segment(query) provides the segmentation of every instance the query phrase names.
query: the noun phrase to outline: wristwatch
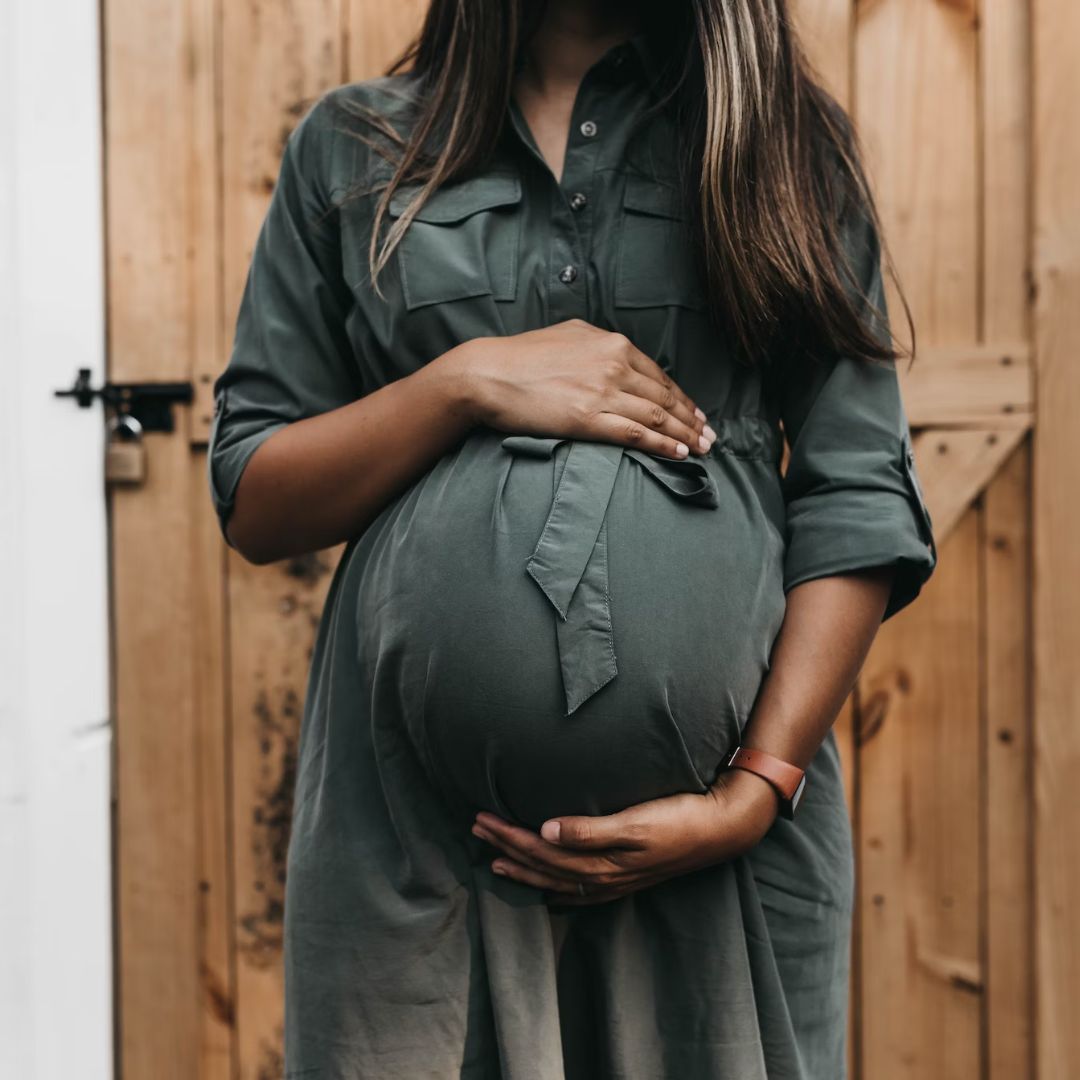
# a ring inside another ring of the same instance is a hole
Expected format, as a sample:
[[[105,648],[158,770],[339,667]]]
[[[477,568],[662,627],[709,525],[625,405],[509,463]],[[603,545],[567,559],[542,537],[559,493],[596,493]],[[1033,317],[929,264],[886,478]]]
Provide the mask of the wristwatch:
[[[762,750],[739,746],[732,753],[727,762],[728,767],[742,768],[755,773],[769,782],[777,792],[780,803],[780,815],[791,820],[805,787],[806,779],[804,770]]]

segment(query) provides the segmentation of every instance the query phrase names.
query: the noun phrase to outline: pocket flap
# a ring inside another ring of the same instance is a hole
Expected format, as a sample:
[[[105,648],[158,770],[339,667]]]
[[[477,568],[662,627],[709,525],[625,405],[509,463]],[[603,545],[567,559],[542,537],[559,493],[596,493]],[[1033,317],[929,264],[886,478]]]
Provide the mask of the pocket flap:
[[[682,210],[680,193],[676,187],[656,179],[633,173],[627,173],[623,201],[624,208],[633,211],[676,220],[682,220],[684,216]]]
[[[730,416],[710,415],[708,421],[718,435],[711,450],[730,454],[735,457],[763,460],[779,464],[783,455],[784,437],[778,425],[756,414],[742,414]]]
[[[481,211],[520,202],[522,191],[519,177],[511,174],[493,174],[450,183],[437,188],[415,215],[415,220],[436,223],[449,223],[461,220]],[[389,212],[392,217],[398,217],[423,185],[419,183],[409,183],[398,188],[390,199]]]

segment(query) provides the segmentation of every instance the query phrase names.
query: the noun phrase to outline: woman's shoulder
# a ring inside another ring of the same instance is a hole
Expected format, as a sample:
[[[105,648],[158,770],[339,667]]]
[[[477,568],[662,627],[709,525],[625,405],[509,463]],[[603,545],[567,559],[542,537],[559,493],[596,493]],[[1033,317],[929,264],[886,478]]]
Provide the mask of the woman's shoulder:
[[[378,117],[396,127],[411,124],[420,95],[420,82],[417,76],[406,72],[389,75],[381,75],[337,85],[323,92],[312,105],[311,112],[322,124],[347,124],[360,118],[370,119]]]
[[[328,197],[350,186],[379,166],[383,159],[378,150],[380,142],[391,147],[397,138],[404,138],[415,118],[419,92],[418,81],[407,72],[390,75],[381,75],[337,85],[325,90],[309,102],[286,140],[287,149],[305,180],[316,190]]]

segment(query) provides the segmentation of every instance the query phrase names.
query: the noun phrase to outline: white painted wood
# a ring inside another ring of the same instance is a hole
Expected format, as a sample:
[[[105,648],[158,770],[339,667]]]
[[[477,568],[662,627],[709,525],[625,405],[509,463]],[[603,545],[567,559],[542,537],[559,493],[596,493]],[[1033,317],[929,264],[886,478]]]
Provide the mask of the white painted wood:
[[[107,529],[101,460],[103,432],[101,405],[84,411],[52,391],[71,383],[79,366],[91,367],[97,384],[105,371],[98,5],[76,0],[3,0],[0,4],[0,578],[0,1076],[25,1080],[105,1080],[112,1076],[112,965],[110,839]]]

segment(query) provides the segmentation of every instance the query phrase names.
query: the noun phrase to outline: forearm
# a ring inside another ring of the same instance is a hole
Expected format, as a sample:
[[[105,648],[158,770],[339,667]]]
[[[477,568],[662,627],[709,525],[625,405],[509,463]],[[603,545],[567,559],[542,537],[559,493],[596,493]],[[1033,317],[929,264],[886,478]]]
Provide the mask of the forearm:
[[[740,742],[744,746],[763,750],[805,769],[822,743],[853,686],[880,625],[892,583],[894,567],[888,566],[808,581],[789,590],[785,616],[772,651],[770,669],[765,678]]]
[[[435,461],[465,435],[474,422],[461,347],[444,354],[412,374],[388,384],[346,406],[286,425],[264,441],[250,458],[241,477],[227,528],[231,543],[251,561],[260,564],[333,545],[360,533],[389,501],[428,470]]]

